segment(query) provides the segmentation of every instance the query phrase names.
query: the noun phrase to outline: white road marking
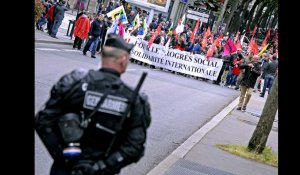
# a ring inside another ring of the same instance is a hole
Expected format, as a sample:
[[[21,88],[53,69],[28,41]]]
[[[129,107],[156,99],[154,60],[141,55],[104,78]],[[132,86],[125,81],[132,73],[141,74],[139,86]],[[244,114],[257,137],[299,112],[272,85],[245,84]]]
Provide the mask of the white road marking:
[[[180,159],[181,159],[199,142],[206,134],[220,123],[234,108],[237,104],[239,99],[239,97],[238,97],[231,103],[226,107],[219,113],[211,119],[211,120],[198,130],[183,143],[167,157],[162,161],[155,167],[146,174],[148,175],[163,175],[174,163]]]
[[[50,51],[61,51],[59,49],[47,48],[36,48],[37,50]]]
[[[61,49],[47,48],[36,48],[37,50],[48,51],[58,51],[73,52],[82,52],[82,51],[75,49],[77,50],[73,49]]]
[[[72,49],[61,49],[62,51],[71,52],[81,52],[83,51]]]

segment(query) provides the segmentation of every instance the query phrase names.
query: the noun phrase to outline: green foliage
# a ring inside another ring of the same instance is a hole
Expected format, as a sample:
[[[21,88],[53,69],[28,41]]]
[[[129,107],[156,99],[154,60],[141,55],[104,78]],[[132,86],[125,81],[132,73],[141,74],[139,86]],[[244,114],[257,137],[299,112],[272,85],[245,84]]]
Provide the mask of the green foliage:
[[[260,154],[256,152],[249,151],[245,145],[237,145],[223,144],[219,144],[215,146],[225,151],[227,151],[233,154],[246,158],[258,161],[259,162],[263,163],[276,167],[278,167],[278,157],[276,153],[274,153],[270,147],[266,147],[262,153]]]
[[[35,22],[41,18],[43,13],[45,9],[43,5],[41,0],[35,0]]]

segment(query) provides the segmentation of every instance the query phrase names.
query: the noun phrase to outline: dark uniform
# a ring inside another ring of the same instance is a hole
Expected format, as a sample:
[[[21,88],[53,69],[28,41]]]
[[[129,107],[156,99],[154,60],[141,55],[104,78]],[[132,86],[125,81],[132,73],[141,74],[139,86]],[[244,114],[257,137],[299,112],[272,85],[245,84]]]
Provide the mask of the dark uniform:
[[[68,74],[64,75],[52,88],[50,98],[46,103],[44,108],[37,113],[35,123],[36,130],[51,155],[54,160],[51,170],[50,175],[71,175],[74,170],[80,169],[84,175],[94,175],[98,174],[107,175],[112,175],[120,172],[121,169],[127,165],[138,161],[144,154],[145,145],[147,130],[151,122],[150,107],[146,95],[140,94],[132,104],[130,112],[126,117],[122,127],[119,123],[126,108],[130,103],[133,93],[133,89],[126,85],[120,78],[120,74],[115,70],[108,68],[102,68],[99,70],[89,70],[77,69]],[[100,99],[105,94],[109,94],[100,107],[95,112],[84,131],[82,136],[79,141],[81,152],[81,156],[74,158],[66,159],[64,153],[66,145],[62,137],[57,123],[63,115],[72,113],[80,116],[79,119],[89,116],[94,110]],[[130,51],[133,47],[118,38],[108,40],[106,46],[110,44],[113,47],[126,49]],[[118,128],[122,128],[116,138],[114,143],[107,155],[108,156],[104,156],[115,133]]]

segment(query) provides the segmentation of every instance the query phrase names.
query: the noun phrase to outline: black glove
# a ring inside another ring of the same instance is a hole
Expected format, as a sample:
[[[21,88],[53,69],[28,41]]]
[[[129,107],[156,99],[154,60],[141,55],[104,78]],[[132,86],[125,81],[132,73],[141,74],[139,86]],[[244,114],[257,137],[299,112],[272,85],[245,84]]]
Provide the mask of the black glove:
[[[102,161],[95,162],[90,160],[80,160],[73,168],[71,175],[94,175],[101,174],[101,173],[106,167],[105,163]]]

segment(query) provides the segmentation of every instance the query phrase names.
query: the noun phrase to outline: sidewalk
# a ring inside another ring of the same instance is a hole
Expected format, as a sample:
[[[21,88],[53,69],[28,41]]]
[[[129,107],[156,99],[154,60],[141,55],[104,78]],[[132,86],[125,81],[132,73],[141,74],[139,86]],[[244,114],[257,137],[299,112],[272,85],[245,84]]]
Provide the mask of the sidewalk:
[[[46,43],[59,44],[68,45],[72,45],[74,40],[74,36],[73,35],[72,40],[70,36],[66,36],[69,23],[69,20],[75,20],[76,16],[76,13],[73,15],[69,13],[65,13],[65,16],[60,27],[59,28],[57,35],[58,39],[50,37],[45,29],[44,32],[35,29],[35,42],[38,43]],[[69,33],[67,34],[70,34],[71,28],[70,26]],[[45,23],[45,27],[46,29],[46,25]]]
[[[195,143],[193,147],[185,149],[190,149],[180,157],[178,153],[179,151],[173,155],[173,158],[164,161],[151,171],[147,174],[176,175],[274,175],[278,174],[278,168],[267,165],[237,156],[219,149],[214,145],[219,144],[240,144],[247,145],[259,120],[260,115],[267,97],[263,98],[259,97],[259,93],[253,93],[247,108],[246,112],[238,111],[234,109],[226,115],[226,117],[215,127],[208,132],[200,141]],[[268,138],[267,145],[271,147],[278,155],[278,115],[277,113],[272,130]],[[237,105],[237,99],[234,103]],[[172,161],[173,159],[177,161]]]

